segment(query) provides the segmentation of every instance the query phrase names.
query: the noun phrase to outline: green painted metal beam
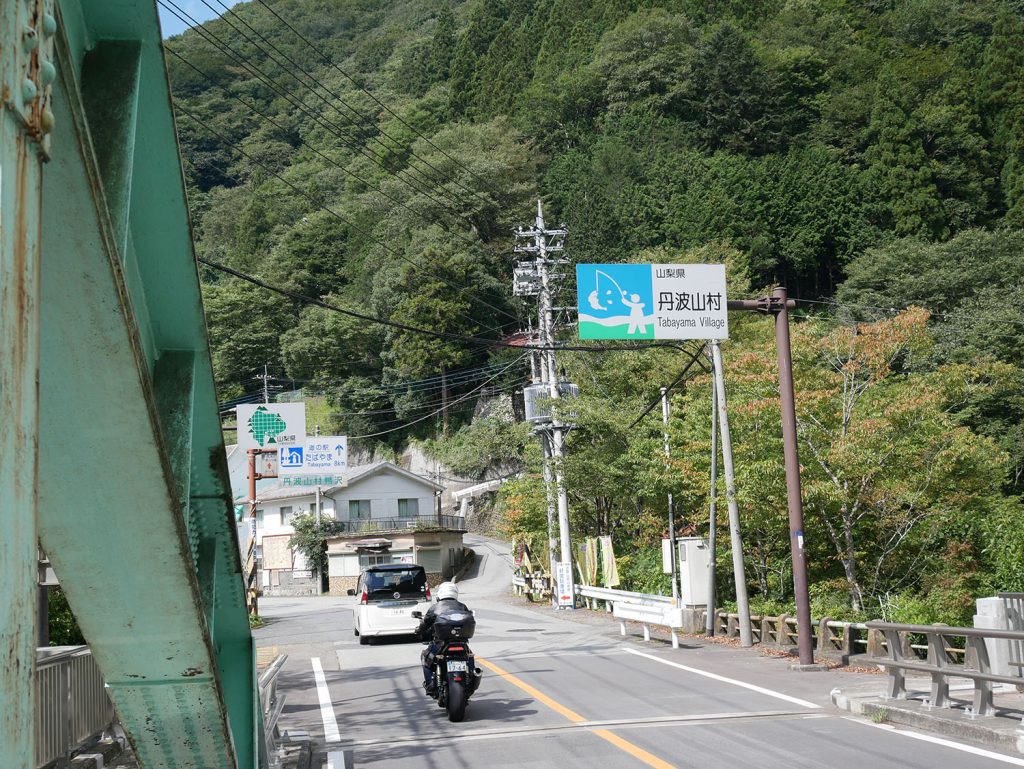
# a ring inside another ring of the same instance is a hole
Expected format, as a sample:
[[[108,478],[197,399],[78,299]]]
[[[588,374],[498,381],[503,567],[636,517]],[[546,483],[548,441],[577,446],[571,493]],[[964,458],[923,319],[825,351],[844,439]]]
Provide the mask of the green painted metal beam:
[[[7,554],[35,567],[35,532],[30,511],[38,496],[38,532],[102,671],[118,713],[145,769],[256,767],[258,730],[253,645],[248,625],[228,477],[156,11],[152,0],[60,0],[56,49],[58,75],[53,87],[51,159],[42,172],[41,211],[27,217],[41,228],[38,289],[20,272],[25,295],[40,294],[26,320],[13,319],[6,293],[0,311],[0,336],[26,322],[27,349],[18,360],[0,357],[0,376],[17,376],[16,388],[0,377],[0,419],[19,429],[0,432],[0,524],[5,532],[22,528],[16,542],[0,537],[1,577],[18,588],[14,607],[0,609],[1,650],[20,661],[31,660],[34,567],[12,584]],[[0,756],[31,755],[26,674],[0,692],[17,694],[18,709],[0,708]],[[5,111],[1,159],[4,225],[11,214],[6,167],[18,144]],[[15,252],[5,242],[0,254],[0,288],[6,291]],[[34,5],[45,0],[6,1],[1,51],[18,31],[5,15],[11,5]],[[38,344],[38,424],[35,415],[35,337]],[[14,409],[3,400],[9,392],[24,396]],[[26,177],[38,201],[39,175]],[[38,434],[38,485],[32,480]]]
[[[0,427],[0,572],[4,596],[0,603],[0,756],[17,767],[34,765],[33,731],[29,726],[34,718],[35,578],[37,502],[35,488],[37,468],[39,321],[39,271],[40,185],[43,146],[40,130],[46,90],[39,73],[49,48],[40,23],[43,4],[20,1],[0,3],[0,221]]]

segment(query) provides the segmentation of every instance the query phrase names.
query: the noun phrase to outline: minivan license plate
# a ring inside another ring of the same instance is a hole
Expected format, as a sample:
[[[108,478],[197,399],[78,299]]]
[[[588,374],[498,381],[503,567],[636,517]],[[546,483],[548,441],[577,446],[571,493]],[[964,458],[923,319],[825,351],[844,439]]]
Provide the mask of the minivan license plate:
[[[463,672],[467,671],[467,661],[447,661],[447,668],[448,672]]]

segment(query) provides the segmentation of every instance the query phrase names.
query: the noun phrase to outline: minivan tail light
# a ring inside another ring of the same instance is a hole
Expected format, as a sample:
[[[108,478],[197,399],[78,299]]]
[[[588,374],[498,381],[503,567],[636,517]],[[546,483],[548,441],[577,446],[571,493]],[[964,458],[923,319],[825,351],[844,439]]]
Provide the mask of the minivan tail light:
[[[426,588],[426,594],[425,596],[427,601],[431,600],[431,594],[429,586],[429,584]]]
[[[359,603],[364,605],[368,603],[368,595],[366,591],[362,591],[361,597]]]

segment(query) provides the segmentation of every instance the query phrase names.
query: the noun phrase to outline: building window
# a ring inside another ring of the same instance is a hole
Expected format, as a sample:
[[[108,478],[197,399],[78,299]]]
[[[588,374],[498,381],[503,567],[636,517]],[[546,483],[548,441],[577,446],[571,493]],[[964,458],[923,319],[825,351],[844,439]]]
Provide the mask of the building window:
[[[418,499],[414,498],[409,499],[398,499],[398,512],[399,518],[405,519],[416,518],[418,515]]]
[[[375,554],[373,555],[360,555],[359,558],[360,568],[366,568],[366,567],[393,563],[390,554]]]
[[[369,519],[371,515],[371,507],[370,500],[349,500],[349,520],[365,519]]]
[[[262,528],[264,524],[264,509],[257,509],[255,512],[256,528]]]
[[[294,516],[293,507],[289,506],[285,506],[280,508],[281,520],[281,525],[290,525],[291,521]]]

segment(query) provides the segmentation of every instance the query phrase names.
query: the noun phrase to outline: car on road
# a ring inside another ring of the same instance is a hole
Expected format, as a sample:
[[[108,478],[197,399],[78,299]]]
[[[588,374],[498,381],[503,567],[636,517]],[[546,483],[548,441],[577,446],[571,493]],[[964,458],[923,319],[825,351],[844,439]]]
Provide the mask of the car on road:
[[[431,596],[424,567],[416,564],[383,564],[368,567],[361,574],[356,588],[347,592],[358,597],[355,609],[354,633],[363,645],[368,644],[371,638],[385,636],[413,635],[420,621],[412,615],[414,611],[428,609]]]

